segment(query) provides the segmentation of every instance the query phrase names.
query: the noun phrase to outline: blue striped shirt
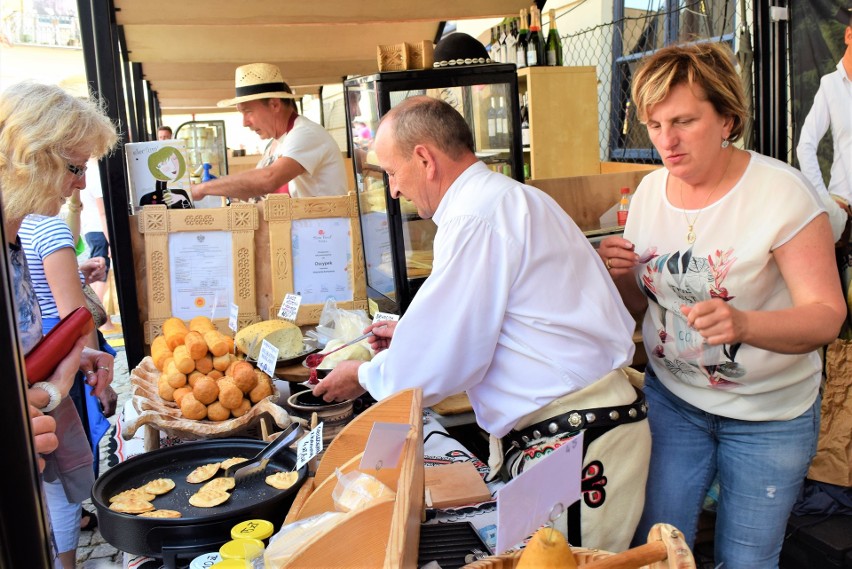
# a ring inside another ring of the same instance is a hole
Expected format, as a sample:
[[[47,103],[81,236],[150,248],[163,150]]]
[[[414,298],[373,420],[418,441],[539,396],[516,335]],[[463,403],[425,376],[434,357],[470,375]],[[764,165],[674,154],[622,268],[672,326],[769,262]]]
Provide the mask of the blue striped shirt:
[[[61,218],[36,215],[29,215],[24,218],[18,234],[25,252],[34,290],[37,295],[43,318],[58,318],[59,315],[55,301],[45,274],[43,262],[45,258],[56,251],[67,247],[74,251],[74,243],[72,234],[68,226]],[[85,283],[83,275],[78,270],[81,286]]]

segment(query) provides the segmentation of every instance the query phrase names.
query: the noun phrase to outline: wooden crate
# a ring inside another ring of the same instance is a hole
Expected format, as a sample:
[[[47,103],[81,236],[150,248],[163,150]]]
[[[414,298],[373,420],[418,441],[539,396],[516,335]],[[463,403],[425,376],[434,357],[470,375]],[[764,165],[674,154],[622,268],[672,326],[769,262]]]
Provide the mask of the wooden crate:
[[[374,423],[401,423],[411,425],[398,467],[360,470],[374,476],[397,493],[394,500],[381,502],[347,514],[343,522],[331,527],[328,531],[305,542],[286,565],[275,569],[310,567],[382,567],[386,568],[417,567],[420,528],[424,504],[424,476],[422,420],[422,392],[418,389],[410,389],[398,393],[371,406],[342,430],[325,451],[314,477],[307,479],[298,493],[285,520],[285,525],[325,512],[334,511],[332,492],[337,482],[335,469],[345,473],[357,470]]]

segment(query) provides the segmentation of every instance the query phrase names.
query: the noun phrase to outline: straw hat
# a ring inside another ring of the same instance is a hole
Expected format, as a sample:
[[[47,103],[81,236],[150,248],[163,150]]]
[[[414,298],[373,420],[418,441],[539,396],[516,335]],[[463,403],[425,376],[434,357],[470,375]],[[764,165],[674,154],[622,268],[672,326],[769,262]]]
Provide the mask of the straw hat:
[[[217,107],[225,107],[234,106],[239,103],[266,98],[281,98],[296,99],[290,88],[284,81],[280,70],[276,65],[265,63],[255,63],[241,66],[236,69],[235,76],[236,98],[223,100],[217,103]]]

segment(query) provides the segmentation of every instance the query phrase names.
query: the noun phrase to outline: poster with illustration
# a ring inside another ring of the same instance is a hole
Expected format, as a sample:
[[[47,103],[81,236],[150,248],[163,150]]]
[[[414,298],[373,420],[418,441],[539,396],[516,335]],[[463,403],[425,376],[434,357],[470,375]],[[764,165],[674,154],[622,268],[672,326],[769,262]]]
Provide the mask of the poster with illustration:
[[[130,197],[134,213],[138,212],[141,207],[147,205],[165,205],[173,209],[188,209],[194,207],[190,195],[190,180],[187,165],[185,141],[172,139],[168,140],[124,144],[130,183]]]

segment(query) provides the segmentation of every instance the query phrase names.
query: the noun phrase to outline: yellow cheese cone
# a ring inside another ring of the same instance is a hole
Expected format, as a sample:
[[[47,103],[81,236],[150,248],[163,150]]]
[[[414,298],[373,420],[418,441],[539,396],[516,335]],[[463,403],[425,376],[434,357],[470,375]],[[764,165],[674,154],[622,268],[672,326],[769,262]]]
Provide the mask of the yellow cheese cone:
[[[523,551],[515,569],[577,569],[577,564],[569,545],[561,532],[548,527],[543,527],[534,534]]]

